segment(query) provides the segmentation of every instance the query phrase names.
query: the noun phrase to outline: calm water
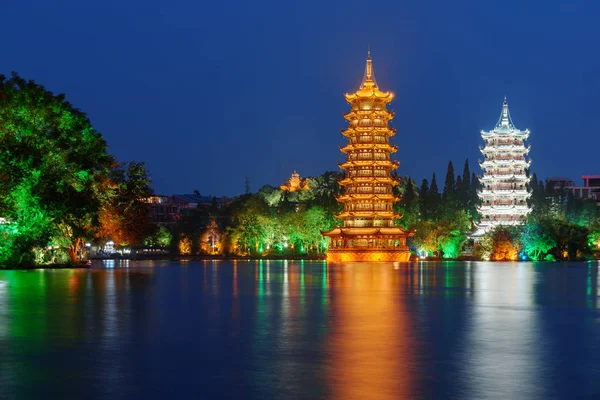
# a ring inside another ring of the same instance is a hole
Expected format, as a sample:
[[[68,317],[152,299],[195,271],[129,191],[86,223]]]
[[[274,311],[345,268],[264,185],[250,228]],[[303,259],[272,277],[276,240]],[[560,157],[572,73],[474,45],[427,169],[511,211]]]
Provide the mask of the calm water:
[[[86,270],[0,271],[0,398],[30,399],[47,398],[155,398],[308,399],[496,398],[504,399],[600,398],[600,277],[597,264],[457,263],[372,264],[327,265],[322,262],[206,262],[107,262]]]

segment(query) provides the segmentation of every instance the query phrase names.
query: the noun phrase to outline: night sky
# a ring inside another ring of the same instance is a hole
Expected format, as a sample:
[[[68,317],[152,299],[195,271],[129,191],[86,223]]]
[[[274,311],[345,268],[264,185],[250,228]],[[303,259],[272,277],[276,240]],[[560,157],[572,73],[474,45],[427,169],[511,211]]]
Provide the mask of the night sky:
[[[0,73],[19,72],[25,79],[32,79],[56,93],[65,93],[72,104],[83,110],[106,139],[113,154],[122,161],[145,161],[151,172],[155,191],[160,194],[189,193],[196,189],[204,195],[235,195],[244,192],[244,177],[248,176],[253,192],[265,184],[278,185],[296,169],[304,177],[335,169],[343,158],[337,146],[344,143],[340,130],[347,125],[341,114],[349,110],[342,93],[356,91],[363,75],[367,48],[370,43],[375,75],[381,89],[393,91],[397,97],[390,105],[396,113],[393,126],[399,130],[392,142],[401,148],[394,157],[402,163],[398,172],[420,181],[435,171],[442,186],[448,159],[459,173],[468,157],[473,171],[479,173],[480,130],[494,128],[506,93],[515,126],[530,129],[532,169],[539,177],[566,176],[581,184],[580,175],[600,173],[598,160],[600,137],[598,114],[600,103],[599,1],[447,1],[251,1],[44,1],[10,0],[2,6]]]

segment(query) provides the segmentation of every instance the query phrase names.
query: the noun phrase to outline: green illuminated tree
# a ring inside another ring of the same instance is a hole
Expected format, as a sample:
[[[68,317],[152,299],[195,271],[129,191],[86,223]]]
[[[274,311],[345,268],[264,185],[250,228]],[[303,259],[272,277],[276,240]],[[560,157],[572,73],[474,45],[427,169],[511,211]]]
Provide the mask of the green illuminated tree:
[[[173,237],[172,233],[164,226],[160,226],[155,228],[153,234],[147,237],[144,243],[147,246],[164,248],[168,248],[171,245]]]
[[[333,214],[318,206],[313,206],[304,213],[304,225],[302,230],[306,241],[314,250],[317,254],[321,253],[325,246],[325,238],[321,235],[321,231],[327,231],[334,228],[339,221],[333,216]]]
[[[436,223],[429,221],[421,221],[415,225],[416,232],[413,238],[412,243],[416,248],[419,253],[425,252],[427,256],[438,255],[438,240],[440,233],[440,228]]]
[[[552,236],[547,227],[540,224],[532,220],[531,219],[523,228],[520,238],[521,243],[525,252],[530,259],[535,261],[542,260],[545,256],[547,252],[556,246],[556,241]]]
[[[445,219],[438,224],[438,236],[437,240],[438,248],[442,251],[445,258],[458,258],[461,254],[462,246],[467,237],[467,234],[470,230],[471,224],[469,216],[466,210],[461,209],[455,212],[451,219]]]
[[[246,194],[236,198],[230,208],[230,225],[227,229],[229,247],[236,250],[241,253],[256,254],[259,250],[260,244],[265,242],[266,236],[266,231],[263,226],[270,213],[268,206],[259,195]]]
[[[16,267],[27,264],[28,255],[34,248],[48,245],[52,237],[57,238],[69,251],[71,260],[75,261],[84,240],[91,237],[100,205],[100,198],[105,185],[105,177],[113,161],[112,157],[107,153],[106,144],[101,135],[93,127],[85,114],[68,103],[63,95],[55,95],[33,81],[26,81],[15,73],[10,78],[0,75],[0,191],[0,212],[14,224],[17,232],[2,245],[0,265]]]

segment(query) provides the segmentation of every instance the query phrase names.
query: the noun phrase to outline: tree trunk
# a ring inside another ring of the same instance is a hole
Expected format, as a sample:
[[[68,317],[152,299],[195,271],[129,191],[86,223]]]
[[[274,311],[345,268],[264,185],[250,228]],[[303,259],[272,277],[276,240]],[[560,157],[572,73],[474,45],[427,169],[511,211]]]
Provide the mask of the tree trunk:
[[[74,243],[70,244],[70,246],[68,252],[70,257],[71,263],[77,263],[77,254],[80,247],[82,243],[83,242],[81,238],[77,238]]]

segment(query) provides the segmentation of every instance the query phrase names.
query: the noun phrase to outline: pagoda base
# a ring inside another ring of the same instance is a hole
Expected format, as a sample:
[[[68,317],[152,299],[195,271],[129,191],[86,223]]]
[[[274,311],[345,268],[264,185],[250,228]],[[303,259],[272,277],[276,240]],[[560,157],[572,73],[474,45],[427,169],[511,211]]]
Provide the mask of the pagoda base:
[[[410,252],[408,248],[402,249],[392,249],[388,250],[384,249],[350,249],[346,248],[334,249],[330,248],[327,252],[327,261],[335,263],[342,262],[408,262],[410,258]]]

